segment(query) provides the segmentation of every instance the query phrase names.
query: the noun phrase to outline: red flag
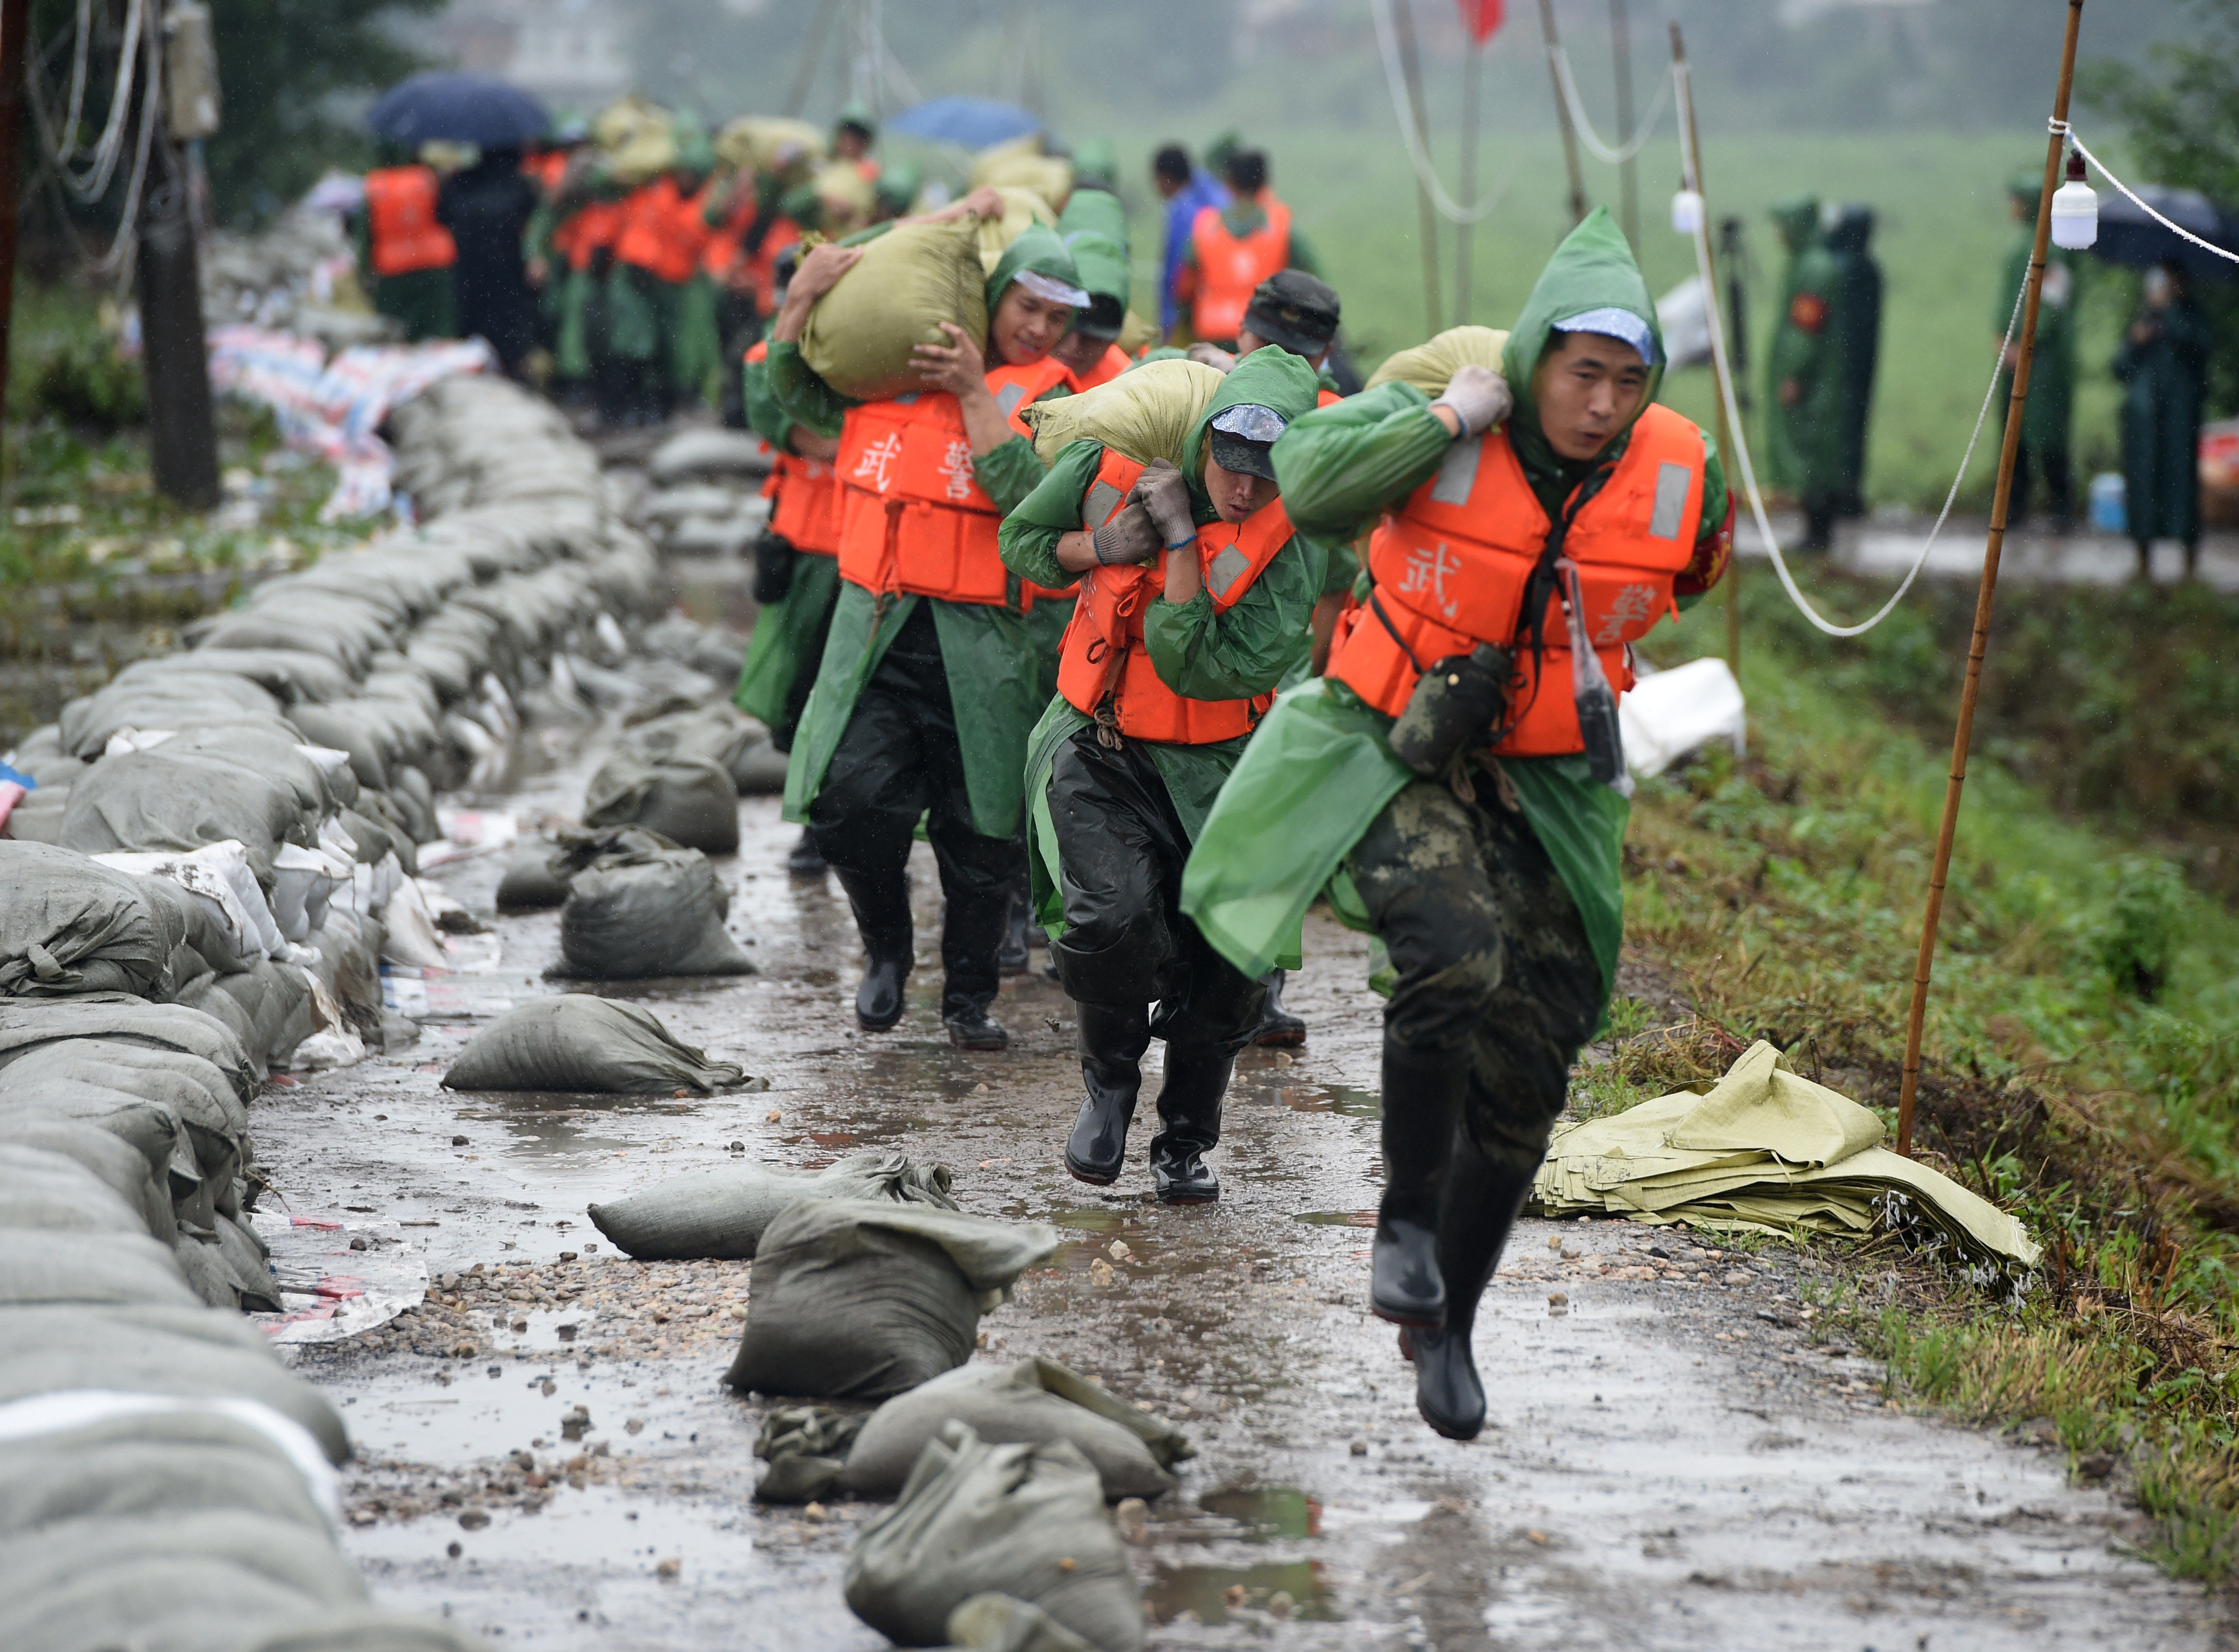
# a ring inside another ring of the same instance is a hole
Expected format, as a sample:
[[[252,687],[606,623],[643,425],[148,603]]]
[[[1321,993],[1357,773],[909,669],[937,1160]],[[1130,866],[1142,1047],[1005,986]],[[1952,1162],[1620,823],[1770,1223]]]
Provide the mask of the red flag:
[[[1504,20],[1504,0],[1457,0],[1463,25],[1478,44],[1482,45],[1498,30]]]

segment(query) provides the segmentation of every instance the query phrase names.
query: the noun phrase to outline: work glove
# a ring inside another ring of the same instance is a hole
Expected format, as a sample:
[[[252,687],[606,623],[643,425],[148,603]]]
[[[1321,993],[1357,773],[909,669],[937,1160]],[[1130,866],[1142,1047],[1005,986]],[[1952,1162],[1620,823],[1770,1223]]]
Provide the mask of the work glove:
[[[1513,398],[1505,379],[1493,370],[1474,363],[1463,366],[1454,374],[1445,392],[1430,404],[1434,408],[1443,405],[1452,410],[1460,423],[1462,437],[1478,436],[1505,418],[1513,407]]]
[[[1131,491],[1130,502],[1143,504],[1159,531],[1163,547],[1172,548],[1194,537],[1196,530],[1188,485],[1181,471],[1169,462],[1160,458],[1146,467]]]
[[[1129,503],[1092,533],[1092,545],[1100,563],[1109,565],[1142,564],[1153,561],[1163,545],[1159,532],[1146,507],[1139,503]]]
[[[1235,367],[1236,358],[1232,354],[1210,343],[1199,342],[1192,343],[1187,350],[1187,356],[1191,361],[1213,368],[1224,374],[1230,372]]]

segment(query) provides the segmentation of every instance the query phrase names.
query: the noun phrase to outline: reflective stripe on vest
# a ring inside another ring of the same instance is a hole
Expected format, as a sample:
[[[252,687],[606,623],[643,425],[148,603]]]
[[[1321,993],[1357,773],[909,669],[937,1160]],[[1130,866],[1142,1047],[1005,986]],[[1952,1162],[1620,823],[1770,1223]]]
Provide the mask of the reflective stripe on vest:
[[[456,246],[449,231],[435,218],[440,187],[434,171],[424,165],[378,169],[365,174],[364,182],[370,263],[375,276],[393,276],[449,267],[456,262]]]
[[[1143,612],[1164,589],[1166,553],[1162,551],[1151,564],[1097,567],[1080,576],[1079,602],[1060,645],[1059,692],[1077,709],[1094,716],[1109,703],[1108,722],[1123,736],[1173,744],[1210,743],[1248,735],[1276,696],[1271,692],[1245,699],[1215,701],[1184,697],[1159,678],[1145,646]],[[1268,503],[1239,525],[1217,522],[1198,530],[1197,549],[1204,585],[1218,612],[1233,607],[1293,536],[1279,500]],[[1082,502],[1081,527],[1091,533],[1124,507],[1126,494],[1146,467],[1108,447]]]
[[[1345,614],[1325,672],[1390,716],[1403,710],[1423,667],[1486,642],[1508,646],[1518,642],[1525,592],[1551,527],[1503,431],[1452,444],[1439,470],[1374,530],[1367,559],[1374,600]],[[1621,694],[1633,683],[1629,646],[1673,609],[1672,580],[1691,560],[1698,535],[1704,481],[1704,443],[1701,430],[1679,414],[1653,404],[1643,413],[1613,473],[1571,522],[1562,552],[1578,570],[1588,633],[1613,689]],[[1584,749],[1575,709],[1568,628],[1558,594],[1551,596],[1540,630],[1539,658],[1519,648],[1507,713],[1512,725],[1494,751],[1514,756],[1565,755]]]
[[[1023,595],[999,556],[998,531],[1002,514],[974,480],[973,449],[955,397],[945,391],[928,390],[854,407],[847,415],[835,466],[840,483],[840,572],[844,579],[877,593],[904,592],[962,603],[1020,606]],[[1046,356],[1032,365],[996,367],[986,375],[999,407],[1018,435],[1031,436],[1020,411],[1068,376],[1063,364]]]
[[[1256,199],[1266,221],[1249,235],[1239,238],[1229,230],[1218,207],[1201,208],[1192,226],[1193,246],[1196,257],[1198,285],[1192,314],[1192,332],[1199,341],[1232,341],[1237,336],[1253,292],[1262,282],[1289,266],[1291,210],[1270,192],[1263,190]]]

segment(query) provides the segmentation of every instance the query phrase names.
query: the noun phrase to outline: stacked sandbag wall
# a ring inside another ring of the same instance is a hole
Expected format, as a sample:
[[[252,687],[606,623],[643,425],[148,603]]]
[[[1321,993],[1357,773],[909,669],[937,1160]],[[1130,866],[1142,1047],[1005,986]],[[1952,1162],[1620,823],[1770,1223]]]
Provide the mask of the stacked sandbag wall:
[[[277,1308],[277,1285],[248,1217],[256,1184],[249,1109],[274,1066],[346,1063],[385,1036],[377,969],[393,907],[419,908],[415,849],[437,836],[436,793],[501,768],[522,719],[544,707],[580,716],[598,696],[584,684],[658,611],[657,569],[648,544],[609,515],[597,461],[548,407],[502,381],[444,382],[393,416],[400,474],[422,522],[260,587],[243,605],[197,626],[187,652],[137,663],[23,743],[10,764],[39,782],[0,829],[0,1643],[17,1652],[113,1645],[431,1652],[476,1644],[444,1628],[376,1612],[336,1544],[335,1465],[349,1454],[342,1419],[313,1387],[290,1376],[241,1310]]]

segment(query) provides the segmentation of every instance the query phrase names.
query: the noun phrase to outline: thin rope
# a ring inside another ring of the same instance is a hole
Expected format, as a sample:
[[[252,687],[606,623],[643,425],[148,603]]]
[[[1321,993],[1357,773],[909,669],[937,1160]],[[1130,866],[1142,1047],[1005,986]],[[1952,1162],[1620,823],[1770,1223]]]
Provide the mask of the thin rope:
[[[1390,0],[1371,0],[1388,94],[1410,162],[1420,183],[1440,215],[1455,224],[1470,225],[1482,221],[1498,207],[1514,181],[1516,160],[1512,154],[1498,184],[1472,207],[1465,208],[1452,201],[1439,181],[1408,108],[1405,86],[1397,60],[1397,38],[1388,10]]]
[[[1669,77],[1660,77],[1650,108],[1642,115],[1631,136],[1620,145],[1613,147],[1600,137],[1585,108],[1565,50],[1558,42],[1549,51],[1575,130],[1585,148],[1598,159],[1608,164],[1621,164],[1636,157],[1658,123],[1673,84]]]
[[[1894,610],[1919,576],[1952,510],[1983,430],[2022,312],[2027,282],[2017,296],[1992,376],[1959,468],[1935,525],[1901,583],[1882,608],[1864,622],[1844,627],[1824,618],[1812,606],[1794,579],[1771,530],[1755,475],[1734,390],[1713,280],[1706,211],[1694,233],[1698,270],[1706,300],[1704,307],[1711,350],[1717,359],[1720,390],[1753,520],[1765,543],[1780,581],[1791,603],[1821,632],[1837,638],[1859,636],[1876,627]],[[1675,67],[1680,109],[1679,126],[1684,176],[1691,185],[1698,184],[1699,172],[1691,132],[1691,91],[1684,66]]]
[[[78,49],[74,47],[71,121],[68,130],[57,133],[49,113],[43,77],[37,72],[36,60],[27,57],[24,77],[34,111],[34,124],[49,159],[70,195],[88,204],[101,198],[113,181],[125,147],[126,126],[139,67],[144,33],[144,0],[130,0],[116,81],[102,134],[88,154],[89,165],[80,171],[69,163],[78,152],[76,130],[82,114],[83,87],[79,68],[90,9],[81,12]]]
[[[2239,255],[2210,243],[2176,224],[2142,198],[2107,167],[2077,137],[2069,123],[2055,119],[2048,120],[2048,130],[2063,137],[2121,193],[2156,222],[2188,243],[2227,261],[2239,264]]]

